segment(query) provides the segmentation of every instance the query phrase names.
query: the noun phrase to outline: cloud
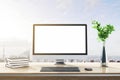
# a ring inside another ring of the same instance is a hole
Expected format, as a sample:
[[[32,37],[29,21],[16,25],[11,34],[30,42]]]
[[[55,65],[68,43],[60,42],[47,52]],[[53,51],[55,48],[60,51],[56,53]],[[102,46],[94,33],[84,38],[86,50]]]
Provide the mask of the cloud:
[[[96,8],[96,6],[100,4],[100,0],[85,0],[85,6],[84,4],[85,8],[85,11],[89,11],[95,8]]]
[[[101,2],[99,1],[101,0],[85,0],[86,4],[88,4],[88,7],[94,7]]]
[[[73,1],[73,0],[56,0],[57,5],[57,9],[60,9],[65,15],[69,10],[72,5]]]

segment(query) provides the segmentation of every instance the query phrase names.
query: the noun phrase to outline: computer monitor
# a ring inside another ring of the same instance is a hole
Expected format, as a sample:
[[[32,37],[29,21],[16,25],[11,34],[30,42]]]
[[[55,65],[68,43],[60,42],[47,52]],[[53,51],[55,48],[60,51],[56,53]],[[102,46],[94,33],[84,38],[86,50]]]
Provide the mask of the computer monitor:
[[[55,58],[56,58],[56,64],[64,64],[64,58],[65,58],[66,59],[65,55],[66,56],[70,55],[69,56],[70,59],[70,56],[77,57],[75,56],[76,54],[78,58],[78,55],[87,55],[87,24],[33,24],[33,55],[48,55],[46,56],[44,56],[40,58],[47,57],[49,55],[49,59],[52,55],[53,56],[52,59]],[[59,59],[58,57],[59,55]],[[63,55],[64,57],[63,59]]]
[[[33,55],[87,55],[87,25],[85,24],[34,24],[33,27]]]

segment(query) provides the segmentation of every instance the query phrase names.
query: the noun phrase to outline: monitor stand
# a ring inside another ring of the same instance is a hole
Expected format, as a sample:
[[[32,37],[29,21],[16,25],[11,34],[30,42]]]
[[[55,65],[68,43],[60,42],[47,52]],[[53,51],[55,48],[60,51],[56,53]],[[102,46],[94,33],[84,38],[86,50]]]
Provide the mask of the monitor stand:
[[[65,65],[64,59],[56,59],[56,61],[55,65]]]

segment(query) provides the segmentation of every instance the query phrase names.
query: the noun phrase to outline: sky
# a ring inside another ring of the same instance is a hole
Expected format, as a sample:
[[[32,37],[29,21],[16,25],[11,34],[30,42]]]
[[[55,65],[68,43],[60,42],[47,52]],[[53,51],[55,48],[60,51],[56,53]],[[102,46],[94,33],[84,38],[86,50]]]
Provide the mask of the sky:
[[[106,50],[109,56],[110,55],[120,55],[120,49],[119,51],[120,46],[120,42],[119,44],[120,38],[119,36],[120,32],[120,7],[120,0],[0,0],[0,45],[3,49],[4,46],[28,45],[29,43],[31,47],[32,45],[32,28],[33,24],[54,23],[52,24],[58,23],[67,24],[71,23],[72,24],[87,24],[88,30],[88,54],[91,55],[101,55],[102,49],[102,43],[97,41],[97,31],[93,29],[91,24],[92,20],[96,20],[100,22],[103,26],[107,24],[111,24],[115,26],[115,30],[109,37],[106,42]],[[26,43],[27,41],[27,45]]]

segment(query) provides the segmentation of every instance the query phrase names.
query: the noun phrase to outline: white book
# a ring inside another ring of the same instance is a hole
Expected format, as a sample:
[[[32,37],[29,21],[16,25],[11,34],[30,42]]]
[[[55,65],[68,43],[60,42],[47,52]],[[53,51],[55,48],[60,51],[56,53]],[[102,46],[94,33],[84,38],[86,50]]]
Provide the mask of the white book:
[[[28,66],[30,64],[7,64],[5,65],[14,66]]]
[[[29,59],[6,59],[6,61],[29,61]]]
[[[29,61],[6,61],[6,63],[12,63],[10,64],[21,63],[29,63]]]
[[[24,67],[28,67],[30,65],[13,65],[15,66],[6,64],[5,66],[9,68],[19,68]]]
[[[8,63],[28,63],[30,61],[5,61]]]
[[[12,65],[19,65],[30,64],[28,63],[7,63],[5,64]]]
[[[29,59],[25,58],[7,58],[6,61],[6,67],[15,68],[22,67],[29,66]]]
[[[5,64],[8,65],[14,66],[21,65],[30,65],[27,63],[25,64]]]

